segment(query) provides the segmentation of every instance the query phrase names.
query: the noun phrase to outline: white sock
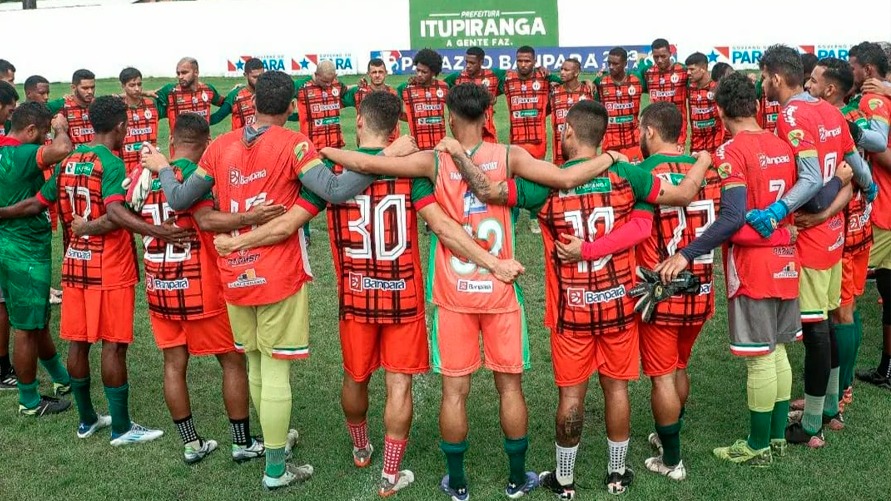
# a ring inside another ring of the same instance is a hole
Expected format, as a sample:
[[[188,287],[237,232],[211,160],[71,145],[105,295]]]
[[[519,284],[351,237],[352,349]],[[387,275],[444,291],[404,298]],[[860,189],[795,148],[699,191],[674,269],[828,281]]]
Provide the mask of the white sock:
[[[609,459],[609,473],[616,472],[623,475],[625,472],[625,461],[629,443],[629,439],[619,442],[615,442],[608,439]]]
[[[556,443],[556,469],[555,474],[559,484],[563,486],[567,486],[573,484],[574,480],[574,468],[578,449],[578,445],[571,447],[562,447]]]

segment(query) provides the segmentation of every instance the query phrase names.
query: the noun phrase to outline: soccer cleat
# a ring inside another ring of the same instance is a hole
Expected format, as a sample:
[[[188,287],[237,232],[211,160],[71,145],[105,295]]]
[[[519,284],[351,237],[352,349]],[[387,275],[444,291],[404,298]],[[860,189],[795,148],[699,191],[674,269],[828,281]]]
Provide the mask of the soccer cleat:
[[[286,461],[291,460],[293,455],[293,450],[296,446],[299,441],[299,432],[295,429],[290,429],[287,435],[285,449],[285,457]]]
[[[537,220],[533,219],[534,220],[530,220],[530,223],[529,228],[531,233],[534,234],[541,234],[541,229],[539,224]]]
[[[445,493],[450,496],[452,501],[466,501],[470,499],[470,498],[467,486],[457,489],[452,489],[449,485],[449,476],[447,473],[442,479],[440,485],[440,489]]]
[[[713,454],[719,459],[738,464],[744,464],[755,467],[768,467],[772,461],[772,456],[770,447],[758,450],[752,449],[745,439],[739,439],[732,445],[728,447],[721,447],[713,449]]]
[[[19,404],[19,414],[23,416],[40,417],[45,415],[58,414],[69,409],[71,404],[70,400],[61,399],[45,396],[41,396],[39,403],[34,408],[28,408],[23,405]]]
[[[71,393],[71,388],[70,383],[68,384],[57,383],[53,383],[54,394],[57,398]]]
[[[840,412],[833,416],[826,416],[825,413],[822,417],[822,423],[824,428],[827,428],[833,431],[840,431],[844,429],[845,425],[842,413]]]
[[[660,439],[657,433],[650,433],[648,437],[648,442],[653,450],[660,456],[663,454],[663,447]]]
[[[212,452],[217,449],[218,443],[213,440],[204,440],[199,438],[200,447],[196,449],[188,445],[184,447],[184,462],[189,465],[196,464],[202,460]]]
[[[841,401],[845,407],[853,403],[853,386],[848,386],[850,387],[845,388]]]
[[[409,486],[415,479],[414,473],[410,470],[402,470],[397,473],[396,481],[392,483],[385,477],[381,477],[380,483],[379,494],[380,497],[388,497]]]
[[[529,493],[540,485],[539,477],[534,471],[527,471],[525,481],[523,484],[515,484],[509,481],[505,489],[505,493],[509,499],[518,499]]]
[[[800,422],[803,416],[803,410],[793,410],[788,412],[788,421],[790,424],[793,423]]]
[[[113,433],[110,445],[117,447],[119,446],[144,443],[152,441],[163,436],[164,432],[160,430],[149,429],[134,422],[129,430],[122,434],[117,435]]]
[[[271,477],[265,474],[262,480],[263,487],[267,490],[273,490],[283,488],[303,482],[309,479],[313,475],[314,471],[313,467],[309,464],[298,466],[286,462],[284,474],[279,477]]]
[[[374,450],[373,446],[369,442],[366,447],[361,449],[353,447],[353,457],[354,463],[357,468],[365,468],[369,466],[371,461],[372,454]]]
[[[99,414],[96,421],[91,426],[84,423],[80,423],[77,430],[77,438],[84,439],[89,437],[99,430],[111,426],[111,417],[108,415],[103,415]]]
[[[546,489],[553,493],[560,500],[573,500],[575,495],[575,487],[574,482],[568,485],[563,485],[559,483],[555,472],[545,471],[539,474],[539,485],[544,489]]]
[[[791,411],[803,411],[805,407],[805,400],[803,399],[796,399],[798,400],[791,401],[789,407]]]
[[[0,391],[5,390],[17,390],[17,386],[18,380],[14,370],[11,366],[8,371],[4,373],[0,377]]]
[[[891,379],[883,375],[877,368],[867,370],[857,371],[856,374],[857,379],[870,384],[886,389],[891,389]]]
[[[241,463],[255,459],[257,459],[265,456],[265,447],[263,441],[256,437],[252,437],[252,443],[248,446],[244,446],[233,444],[231,450],[232,459],[237,463]]]
[[[681,460],[676,466],[666,466],[661,455],[645,459],[645,465],[648,470],[667,477],[673,480],[680,481],[686,479],[686,470]]]
[[[800,421],[789,425],[785,431],[785,435],[787,443],[797,445],[805,445],[810,448],[820,448],[825,445],[825,441],[822,430],[813,435],[812,435],[805,431]]]
[[[607,491],[612,494],[617,495],[624,493],[633,481],[634,477],[633,471],[630,467],[626,466],[624,475],[617,472],[608,473],[604,481]]]
[[[787,443],[786,439],[770,439],[770,447],[772,456],[780,457],[784,457],[786,455]]]

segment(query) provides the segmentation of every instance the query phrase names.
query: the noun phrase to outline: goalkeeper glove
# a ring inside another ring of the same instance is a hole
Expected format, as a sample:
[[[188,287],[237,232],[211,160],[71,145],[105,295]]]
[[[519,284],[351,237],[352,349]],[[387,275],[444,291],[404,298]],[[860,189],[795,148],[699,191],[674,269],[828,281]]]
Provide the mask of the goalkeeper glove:
[[[658,273],[642,267],[637,267],[637,275],[642,281],[631,289],[628,293],[631,297],[640,297],[633,311],[640,313],[643,321],[650,322],[657,304],[675,295],[682,294],[698,294],[700,290],[700,279],[687,270],[682,271],[677,277],[668,284],[663,284]]]
[[[856,123],[851,121],[847,121],[848,126],[852,137],[854,140],[855,144],[859,144],[861,139],[863,135],[863,131]]]
[[[879,190],[877,183],[873,181],[870,186],[863,190],[864,195],[868,203],[872,203],[877,197]]]
[[[746,222],[752,226],[762,237],[767,238],[776,230],[779,224],[788,214],[788,209],[782,201],[777,201],[762,210],[757,209],[751,210],[746,214]]]

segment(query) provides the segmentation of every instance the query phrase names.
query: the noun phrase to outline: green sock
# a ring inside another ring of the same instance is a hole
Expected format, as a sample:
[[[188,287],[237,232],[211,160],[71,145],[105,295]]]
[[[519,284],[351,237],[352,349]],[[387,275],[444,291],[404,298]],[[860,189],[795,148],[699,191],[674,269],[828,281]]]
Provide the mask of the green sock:
[[[772,416],[773,412],[759,412],[750,410],[750,433],[747,441],[749,446],[755,450],[763,449],[769,446],[772,423]]]
[[[777,401],[771,414],[771,420],[770,439],[772,440],[785,439],[785,429],[787,425],[790,406],[790,400]]]
[[[270,477],[277,478],[282,476],[285,472],[286,467],[285,462],[285,447],[272,449],[267,448],[265,453],[266,459],[265,474]]]
[[[683,423],[679,421],[671,425],[663,426],[656,425],[655,430],[661,441],[663,448],[663,461],[666,466],[676,466],[680,461],[680,433]]]
[[[468,447],[468,442],[465,440],[459,443],[451,443],[443,441],[440,442],[440,447],[446,457],[449,479],[449,486],[453,489],[465,488],[467,484],[464,467],[464,455]]]
[[[830,370],[830,375],[826,395],[824,400],[823,413],[826,416],[832,417],[838,414],[839,388],[839,376],[840,370],[838,366]]]
[[[33,409],[39,404],[41,399],[38,390],[39,383],[36,379],[31,383],[22,383],[20,380],[17,384],[19,395],[19,403],[27,409]]]
[[[824,406],[825,396],[816,396],[805,394],[805,406],[801,422],[805,431],[811,435],[818,433],[822,427],[822,410]]]
[[[855,331],[854,353],[853,360],[853,365],[856,370],[857,359],[863,335],[863,328],[861,316],[859,310],[855,310],[853,316],[854,317]]]
[[[68,371],[62,363],[58,353],[51,358],[47,360],[40,359],[40,363],[49,374],[53,382],[59,384],[68,385],[71,381]]]
[[[504,439],[504,448],[509,460],[509,481],[516,485],[521,485],[525,484],[526,478],[525,464],[526,454],[528,447],[528,438],[525,436],[518,439]]]
[[[106,386],[104,388],[109,407],[109,411],[112,421],[112,434],[119,435],[125,433],[130,430],[132,423],[130,419],[128,406],[129,400],[129,384],[127,383],[117,388],[113,388]]]
[[[836,338],[840,366],[839,367],[839,397],[843,392],[843,390],[850,386],[853,381],[856,357],[856,331],[857,327],[855,323],[849,324],[835,324]]]
[[[89,376],[85,378],[71,378],[71,384],[73,397],[78,411],[80,422],[88,426],[94,424],[98,419],[91,400],[90,390],[91,380]]]

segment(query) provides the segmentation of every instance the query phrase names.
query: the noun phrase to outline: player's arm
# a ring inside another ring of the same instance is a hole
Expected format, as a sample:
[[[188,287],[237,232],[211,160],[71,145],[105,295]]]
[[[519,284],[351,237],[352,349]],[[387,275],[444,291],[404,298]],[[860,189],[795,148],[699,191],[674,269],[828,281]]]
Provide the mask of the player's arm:
[[[324,148],[320,153],[331,161],[342,166],[347,169],[364,174],[372,174],[407,178],[424,177],[433,179],[435,172],[435,154],[431,151],[423,151],[414,153],[410,155],[401,157],[378,156],[330,148]]]
[[[882,95],[887,97],[891,97],[891,83],[875,78],[868,78],[861,87],[861,92],[864,94],[870,93]]]
[[[233,252],[277,244],[287,239],[312,219],[319,211],[314,208],[310,211],[306,205],[299,203],[282,215],[246,233],[242,233],[235,237],[230,234],[220,234],[215,236],[214,243],[219,253],[224,256]]]
[[[236,86],[227,96],[223,103],[215,112],[211,114],[209,123],[212,126],[220,122],[232,113],[235,99],[240,90],[240,86]]]
[[[851,184],[847,184],[839,190],[833,201],[823,210],[817,213],[809,213],[802,211],[795,212],[795,224],[798,228],[803,229],[818,225],[824,222],[845,209],[853,196],[853,188]]]
[[[851,149],[845,154],[844,161],[850,166],[853,171],[853,179],[868,195],[868,201],[872,201],[877,193],[870,193],[875,187],[869,166],[853,145]]]
[[[396,94],[400,99],[403,103],[402,108],[400,115],[400,121],[406,122],[408,121],[407,106],[408,106],[403,98],[403,91],[407,86],[409,82],[403,82],[397,86],[396,90]]]
[[[5,207],[0,207],[0,220],[7,219],[14,219],[35,216],[46,210],[50,203],[39,199],[39,195],[21,201],[13,205]]]
[[[68,135],[68,124],[66,119],[60,115],[56,115],[52,121],[52,126],[54,133],[52,144],[40,147],[38,157],[38,164],[41,169],[45,169],[49,168],[62,160],[70,154],[74,147]]]
[[[158,109],[158,119],[167,118],[168,97],[170,92],[174,87],[174,84],[166,84],[157,91],[143,94],[144,97],[148,97],[154,99],[156,108]]]
[[[879,153],[887,149],[889,130],[889,126],[887,120],[878,115],[874,115],[867,123],[867,128],[861,128],[856,122],[848,121],[849,129],[856,145],[871,153]]]
[[[193,210],[192,214],[199,229],[203,231],[218,233],[230,232],[244,227],[263,224],[285,213],[284,205],[268,202],[252,207],[249,211],[242,213],[236,213],[222,212],[214,209],[212,203],[199,203]]]
[[[852,177],[852,170],[845,161],[837,167],[834,177],[826,182],[813,198],[799,208],[802,211],[813,214],[821,213],[829,207],[841,191],[845,185],[849,184]]]
[[[341,102],[343,107],[356,107],[356,101],[355,97],[357,92],[360,86],[356,85],[346,89],[342,96]]]
[[[636,208],[632,213],[630,218],[625,224],[605,235],[598,237],[592,242],[584,241],[574,235],[562,234],[556,244],[557,254],[562,261],[572,263],[580,261],[592,261],[617,252],[632,248],[651,236],[654,218],[652,208],[649,204],[641,204],[641,208]]]
[[[214,86],[210,84],[205,83],[211,91],[211,103],[216,106],[219,107],[223,105],[225,101],[227,96],[220,94]]]
[[[106,234],[118,228],[118,226],[112,222],[106,214],[97,219],[89,221],[74,213],[71,225],[71,229],[74,235],[79,237],[86,236],[93,236]]]
[[[148,151],[142,154],[141,161],[143,167],[157,174],[169,206],[176,211],[184,211],[190,208],[199,200],[207,196],[211,191],[215,181],[209,174],[199,167],[194,174],[188,177],[182,182],[178,181],[172,168],[164,155],[153,145],[148,145]]]
[[[110,197],[105,200],[107,214],[110,222],[131,232],[153,237],[174,245],[185,243],[194,235],[194,231],[190,229],[177,227],[173,218],[169,219],[161,225],[154,225],[148,223],[124,205],[124,199],[122,194],[120,197]]]

